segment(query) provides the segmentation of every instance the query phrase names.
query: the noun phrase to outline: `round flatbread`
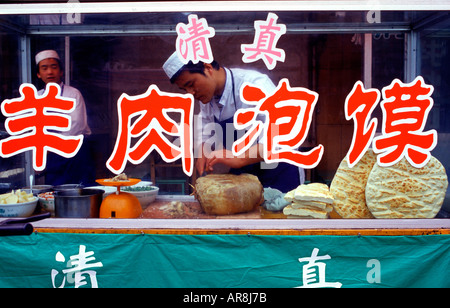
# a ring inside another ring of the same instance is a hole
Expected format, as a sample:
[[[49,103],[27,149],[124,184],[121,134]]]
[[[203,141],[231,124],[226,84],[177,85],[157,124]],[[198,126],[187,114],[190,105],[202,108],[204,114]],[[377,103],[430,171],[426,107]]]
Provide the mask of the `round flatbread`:
[[[333,206],[336,212],[343,218],[373,218],[373,216],[366,205],[365,194],[365,188],[370,172],[376,161],[376,156],[370,148],[357,164],[353,168],[349,168],[346,157],[343,159],[339,166],[330,186],[330,192],[332,193],[334,200]]]
[[[372,214],[377,218],[434,218],[439,211],[443,203],[448,185],[448,180],[444,166],[433,156],[430,160],[423,168],[415,168],[404,158],[392,167],[381,167],[375,164],[369,176],[366,187],[366,199],[367,205]]]

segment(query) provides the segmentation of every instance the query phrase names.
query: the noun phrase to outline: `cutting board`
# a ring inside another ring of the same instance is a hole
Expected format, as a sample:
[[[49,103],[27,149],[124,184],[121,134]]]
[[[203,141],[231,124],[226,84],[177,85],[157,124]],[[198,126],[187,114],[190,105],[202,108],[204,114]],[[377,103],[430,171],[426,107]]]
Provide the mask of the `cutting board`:
[[[162,219],[257,219],[261,218],[260,207],[251,212],[229,215],[209,215],[204,213],[198,201],[183,201],[181,206],[173,205],[172,201],[158,200],[150,204],[143,212],[141,218]]]

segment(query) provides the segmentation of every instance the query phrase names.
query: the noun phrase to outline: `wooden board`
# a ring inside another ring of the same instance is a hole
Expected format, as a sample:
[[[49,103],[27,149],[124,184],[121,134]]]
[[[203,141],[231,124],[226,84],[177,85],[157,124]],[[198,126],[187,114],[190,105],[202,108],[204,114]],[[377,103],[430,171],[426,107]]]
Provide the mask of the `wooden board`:
[[[143,212],[141,218],[160,219],[257,219],[261,218],[260,207],[251,212],[229,215],[209,215],[204,213],[198,201],[183,201],[181,206],[172,205],[172,201],[167,201],[157,200],[150,204]]]

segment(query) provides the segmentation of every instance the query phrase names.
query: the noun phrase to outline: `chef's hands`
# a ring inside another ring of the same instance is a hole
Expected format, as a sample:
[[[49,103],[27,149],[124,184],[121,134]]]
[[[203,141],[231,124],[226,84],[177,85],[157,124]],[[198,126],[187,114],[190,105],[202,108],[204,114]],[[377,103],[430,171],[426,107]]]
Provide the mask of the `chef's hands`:
[[[217,150],[219,151],[214,151],[205,156],[202,157],[196,160],[196,168],[199,175],[203,175],[205,173],[209,173],[214,171],[214,165],[221,163],[231,168],[240,168],[245,165],[244,159],[234,156],[232,152],[227,150]]]
[[[218,150],[220,151],[215,151],[211,152],[210,157],[207,159],[206,164],[206,172],[212,172],[213,170],[214,165],[221,163],[228,166],[228,167],[236,169],[242,168],[245,164],[245,159],[238,157],[234,156],[232,152],[228,150]]]
[[[255,145],[242,155],[238,156],[234,156],[232,152],[228,150],[221,150],[213,151],[206,155],[204,155],[196,161],[196,168],[199,175],[203,175],[205,172],[208,173],[213,171],[215,165],[220,163],[225,165],[231,168],[238,169],[250,164],[262,161],[263,159],[259,154],[261,150],[260,145]]]

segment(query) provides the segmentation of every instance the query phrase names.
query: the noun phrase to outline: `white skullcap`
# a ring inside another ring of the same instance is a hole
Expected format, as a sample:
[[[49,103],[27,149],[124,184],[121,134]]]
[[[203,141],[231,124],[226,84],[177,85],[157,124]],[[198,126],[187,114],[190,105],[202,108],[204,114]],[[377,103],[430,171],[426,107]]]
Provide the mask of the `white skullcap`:
[[[35,57],[36,65],[38,65],[40,61],[45,60],[43,59],[54,58],[60,60],[58,53],[54,50],[46,50],[39,52]]]
[[[163,64],[163,68],[166,74],[169,78],[170,79],[186,64],[182,62],[176,51],[167,59],[167,61]]]

